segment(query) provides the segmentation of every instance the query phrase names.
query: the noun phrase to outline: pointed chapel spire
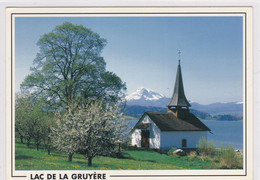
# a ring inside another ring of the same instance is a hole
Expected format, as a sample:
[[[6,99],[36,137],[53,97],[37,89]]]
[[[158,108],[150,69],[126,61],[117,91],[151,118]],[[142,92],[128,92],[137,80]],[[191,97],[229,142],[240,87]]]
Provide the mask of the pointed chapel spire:
[[[191,106],[187,99],[186,98],[184,92],[183,82],[182,77],[180,61],[180,53],[181,53],[180,51],[178,52],[179,56],[179,63],[178,65],[176,78],[174,90],[173,94],[169,103],[167,106],[169,107],[167,108],[176,107],[187,107],[187,108]]]

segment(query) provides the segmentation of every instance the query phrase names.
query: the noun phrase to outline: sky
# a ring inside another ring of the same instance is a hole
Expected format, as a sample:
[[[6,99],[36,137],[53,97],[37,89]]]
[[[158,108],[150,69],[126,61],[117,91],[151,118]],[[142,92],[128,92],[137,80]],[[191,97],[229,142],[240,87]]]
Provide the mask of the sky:
[[[243,21],[242,17],[225,17],[220,17],[15,17],[15,92],[19,91],[20,85],[26,76],[30,73],[30,69],[33,65],[33,61],[39,49],[36,44],[43,34],[51,32],[57,26],[65,22],[70,22],[77,25],[81,24],[95,32],[107,40],[107,44],[103,50],[102,55],[107,63],[106,69],[115,73],[126,83],[128,95],[140,87],[146,87],[162,94],[168,97],[172,95],[174,86],[178,62],[178,51],[181,50],[181,64],[185,93],[188,100],[204,104],[208,104],[218,102],[234,102],[243,100]]]

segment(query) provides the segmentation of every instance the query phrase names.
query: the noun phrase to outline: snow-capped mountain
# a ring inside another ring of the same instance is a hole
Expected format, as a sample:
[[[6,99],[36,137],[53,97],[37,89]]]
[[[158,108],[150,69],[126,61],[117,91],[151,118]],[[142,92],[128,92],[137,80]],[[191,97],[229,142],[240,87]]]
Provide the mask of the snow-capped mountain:
[[[133,100],[138,100],[142,99],[149,100],[157,100],[164,97],[163,95],[152,90],[142,87],[139,88],[134,92],[127,96],[126,95],[126,100],[130,101]]]
[[[150,89],[142,87],[140,87],[134,92],[125,97],[125,98],[127,101],[127,105],[135,105],[148,106],[152,106],[161,107],[161,106],[165,107],[169,101],[169,98],[168,98],[161,94]]]
[[[128,106],[136,105],[143,106],[164,107],[166,107],[170,100],[170,98],[152,90],[142,87],[140,88],[139,88],[134,92],[125,97]],[[206,105],[198,104],[200,103],[190,101],[191,107],[191,109],[193,109],[205,112],[212,114],[235,114],[242,115],[243,113],[243,102],[236,102],[218,103],[214,103]]]

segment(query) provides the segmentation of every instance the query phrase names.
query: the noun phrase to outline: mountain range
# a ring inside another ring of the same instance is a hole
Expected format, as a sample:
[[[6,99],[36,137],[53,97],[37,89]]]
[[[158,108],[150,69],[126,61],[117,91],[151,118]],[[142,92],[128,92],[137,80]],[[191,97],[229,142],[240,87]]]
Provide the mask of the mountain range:
[[[127,100],[127,105],[131,105],[148,106],[161,107],[165,107],[169,102],[169,98],[159,93],[149,89],[142,87],[140,87],[134,92],[127,96],[126,97],[125,99]]]
[[[127,105],[126,113],[129,115],[136,113],[135,115],[139,115],[146,111],[157,112],[166,112],[166,107],[170,100],[170,98],[163,95],[150,89],[149,89],[143,87],[139,88],[134,92],[125,97],[126,101],[127,101],[126,105]],[[203,119],[206,117],[217,117],[221,119],[230,118],[232,119],[233,116],[240,118],[243,116],[243,102],[234,102],[222,103],[218,102],[206,105],[203,105],[196,102],[190,102],[191,106],[191,110],[195,115],[199,115],[203,117]]]

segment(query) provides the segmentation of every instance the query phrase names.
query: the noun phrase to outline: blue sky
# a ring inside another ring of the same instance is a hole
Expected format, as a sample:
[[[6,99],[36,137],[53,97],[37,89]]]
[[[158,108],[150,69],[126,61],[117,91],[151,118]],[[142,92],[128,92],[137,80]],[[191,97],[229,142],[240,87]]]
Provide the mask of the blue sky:
[[[188,99],[203,104],[207,104],[217,102],[225,102],[242,101],[243,95],[243,26],[242,17],[15,17],[15,81],[16,91],[19,91],[19,85],[30,72],[29,70],[36,55],[39,50],[36,44],[40,37],[45,33],[49,32],[59,25],[65,22],[70,22],[74,24],[81,24],[95,32],[107,40],[107,44],[103,50],[102,54],[107,64],[107,69],[116,73],[127,85],[128,93],[131,93],[139,87],[146,87],[168,96],[172,95],[175,79],[178,61],[178,49],[182,51],[181,58],[181,62],[185,92]]]

